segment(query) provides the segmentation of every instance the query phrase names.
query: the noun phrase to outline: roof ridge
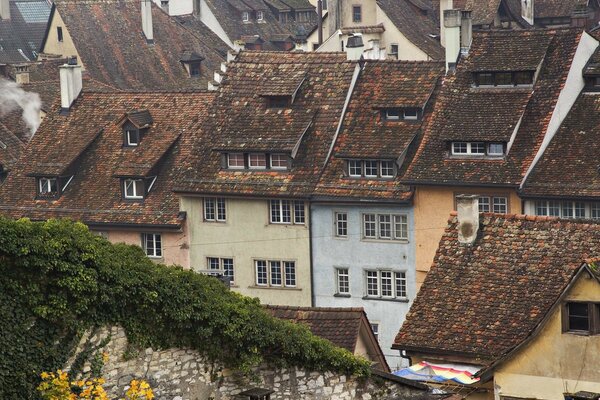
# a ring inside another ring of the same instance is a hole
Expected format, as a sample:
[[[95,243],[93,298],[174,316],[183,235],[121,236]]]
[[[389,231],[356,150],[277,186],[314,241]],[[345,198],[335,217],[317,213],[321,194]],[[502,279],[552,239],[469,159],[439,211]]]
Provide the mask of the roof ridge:
[[[316,311],[338,312],[342,311],[343,312],[364,312],[364,307],[321,307],[299,306],[273,305],[264,305],[264,307],[272,309],[284,310],[297,311],[313,311],[318,312]]]
[[[553,221],[559,222],[565,224],[596,225],[600,226],[600,220],[581,218],[563,218],[555,216],[545,216],[511,213],[512,214],[502,213],[484,212],[480,213],[480,217],[486,217],[506,220],[509,221],[515,220],[538,221],[538,222]],[[457,211],[451,211],[449,221],[453,221],[458,215]]]

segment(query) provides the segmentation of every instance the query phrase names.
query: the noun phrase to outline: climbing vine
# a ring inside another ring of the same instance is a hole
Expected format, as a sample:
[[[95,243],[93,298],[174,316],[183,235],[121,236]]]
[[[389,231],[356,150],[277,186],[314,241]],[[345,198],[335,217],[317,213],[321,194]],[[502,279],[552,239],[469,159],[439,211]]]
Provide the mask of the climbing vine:
[[[214,363],[246,372],[264,362],[278,366],[299,366],[318,371],[333,371],[363,376],[369,374],[369,363],[323,339],[313,336],[306,327],[272,318],[256,300],[230,291],[216,279],[176,267],[158,265],[149,260],[139,247],[112,243],[89,232],[85,225],[62,220],[37,223],[25,219],[14,221],[0,218],[0,359],[0,398],[23,399],[35,398],[40,375],[44,371],[55,371],[63,365],[84,331],[96,326],[119,324],[125,328],[129,341],[135,346],[159,349],[173,347],[194,348]]]

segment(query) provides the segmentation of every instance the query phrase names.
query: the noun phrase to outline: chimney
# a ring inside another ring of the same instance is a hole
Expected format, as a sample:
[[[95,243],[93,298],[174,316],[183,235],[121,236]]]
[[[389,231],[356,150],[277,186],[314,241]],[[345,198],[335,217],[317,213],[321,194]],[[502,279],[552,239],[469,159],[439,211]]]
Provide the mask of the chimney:
[[[522,18],[526,20],[530,25],[534,25],[534,0],[521,0],[521,14]]]
[[[456,9],[444,10],[444,22],[446,46],[445,45],[446,71],[454,70],[460,52],[461,42],[460,35],[462,14],[460,10]]]
[[[440,0],[440,42],[443,48],[444,47],[446,46],[445,41],[444,17],[444,11],[446,10],[453,9],[453,0]]]
[[[141,0],[141,6],[142,26],[143,32],[146,38],[147,44],[153,44],[154,42],[153,34],[152,13],[152,0]]]
[[[461,22],[460,38],[461,42],[461,54],[466,55],[468,54],[472,41],[472,20],[471,11],[462,11]]]
[[[14,66],[15,70],[15,82],[18,84],[28,84],[30,81],[29,69],[29,65],[27,64],[20,64]]]
[[[67,113],[75,100],[79,95],[82,89],[82,66],[77,64],[77,58],[74,57],[69,58],[67,63],[59,67],[60,75],[61,108],[61,113]]]
[[[362,34],[356,33],[348,37],[346,45],[346,50],[347,60],[359,60],[362,55],[364,47],[363,39],[362,38]]]
[[[10,1],[8,0],[0,0],[0,19],[5,20],[9,20],[11,19],[10,10]]]
[[[322,0],[317,0],[317,19],[318,25],[317,30],[318,28],[318,46],[320,46],[323,42],[323,23],[322,25],[323,19],[323,5]]]
[[[474,195],[459,195],[455,197],[457,202],[458,234],[459,243],[471,245],[475,242],[479,228],[479,217],[478,196]]]

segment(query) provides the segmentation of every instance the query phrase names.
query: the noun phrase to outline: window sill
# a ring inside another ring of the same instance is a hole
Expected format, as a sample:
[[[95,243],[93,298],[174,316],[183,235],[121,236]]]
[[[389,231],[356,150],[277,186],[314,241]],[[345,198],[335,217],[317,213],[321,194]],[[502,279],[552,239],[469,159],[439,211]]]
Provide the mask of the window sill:
[[[353,180],[355,181],[359,180],[380,181],[388,182],[389,181],[393,181],[396,177],[397,176],[391,177],[382,177],[362,176],[352,176],[348,175],[344,177],[349,180]]]
[[[587,331],[565,331],[562,333],[578,336],[591,336],[598,335]]]
[[[389,298],[379,297],[369,296],[365,296],[361,298],[364,300],[368,300],[385,301],[392,302],[407,303],[410,301],[406,298]]]
[[[410,240],[406,239],[382,239],[364,238],[365,237],[361,238],[361,241],[366,242],[381,243],[402,244],[408,244]]]
[[[350,298],[351,296],[351,294],[344,294],[340,293],[336,293],[332,296],[340,298]]]
[[[214,224],[226,225],[227,223],[227,221],[223,221],[207,220],[206,219],[202,221],[205,223]]]
[[[280,290],[300,291],[303,289],[295,287],[275,286],[266,286],[254,285],[250,285],[252,286],[248,286],[248,288],[253,289],[261,289]]]

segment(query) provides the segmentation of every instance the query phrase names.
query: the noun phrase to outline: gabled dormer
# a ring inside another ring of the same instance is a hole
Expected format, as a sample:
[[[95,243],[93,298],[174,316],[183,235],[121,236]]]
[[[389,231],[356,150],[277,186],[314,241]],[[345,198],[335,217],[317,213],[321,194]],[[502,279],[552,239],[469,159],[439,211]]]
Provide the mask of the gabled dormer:
[[[122,127],[123,135],[123,147],[135,147],[139,146],[144,136],[152,125],[153,121],[151,114],[148,110],[137,110],[135,111],[129,112],[117,123]]]
[[[136,202],[137,201],[143,201],[151,191],[156,181],[157,176],[144,177],[142,176],[130,176],[128,177],[120,177],[122,192],[122,196],[123,200]]]
[[[299,71],[283,77],[279,76],[275,77],[264,83],[260,93],[261,97],[265,98],[265,104],[266,108],[287,108],[291,107],[300,92],[302,84],[306,81],[306,75],[304,71]]]
[[[180,61],[183,65],[187,72],[189,77],[194,78],[200,77],[201,71],[201,63],[204,59],[204,57],[197,53],[193,51],[189,51],[185,50],[180,59]]]
[[[292,165],[292,155],[284,152],[266,152],[262,151],[244,152],[231,151],[222,153],[222,168],[230,170],[260,170],[283,171],[290,170]]]
[[[74,175],[43,175],[35,176],[36,182],[36,199],[45,199],[49,200],[58,199],[67,188],[74,177]]]

